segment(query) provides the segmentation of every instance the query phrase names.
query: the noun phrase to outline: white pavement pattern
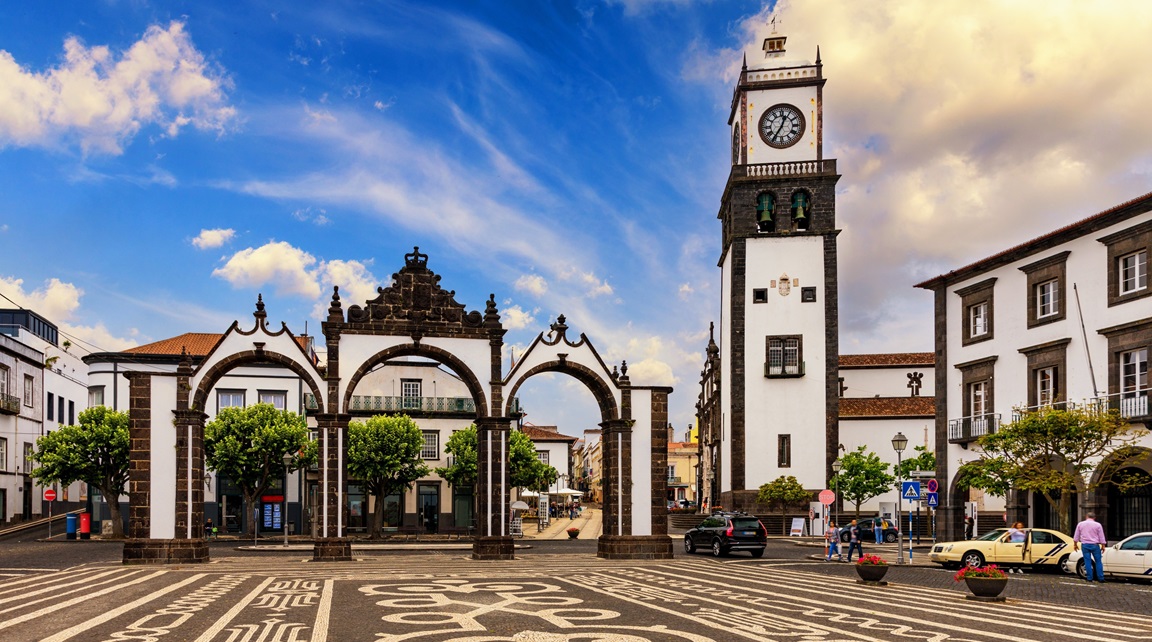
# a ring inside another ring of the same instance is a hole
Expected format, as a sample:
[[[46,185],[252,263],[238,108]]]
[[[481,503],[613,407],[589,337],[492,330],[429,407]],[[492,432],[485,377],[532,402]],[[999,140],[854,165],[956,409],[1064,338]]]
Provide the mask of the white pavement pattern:
[[[576,555],[540,555],[508,562],[474,561],[464,556],[371,557],[348,563],[310,563],[284,559],[226,558],[207,565],[180,568],[96,567],[27,576],[0,586],[0,640],[195,640],[199,642],[323,642],[327,640],[516,642],[785,641],[897,640],[955,642],[999,640],[1054,642],[1066,640],[1113,642],[1152,640],[1152,625],[1146,616],[1015,600],[1004,603],[974,603],[952,591],[897,584],[868,588],[848,579],[814,573],[795,565],[777,566],[752,561],[721,563],[704,558],[653,562],[621,562]]]

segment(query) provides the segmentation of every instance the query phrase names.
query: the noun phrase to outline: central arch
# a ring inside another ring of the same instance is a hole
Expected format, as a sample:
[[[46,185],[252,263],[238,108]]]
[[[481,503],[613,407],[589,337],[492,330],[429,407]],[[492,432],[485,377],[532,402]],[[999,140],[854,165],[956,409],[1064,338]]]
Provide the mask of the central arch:
[[[477,419],[489,416],[487,403],[483,387],[475,373],[457,356],[439,347],[414,343],[391,346],[371,356],[361,364],[348,380],[341,406],[346,411],[351,405],[353,394],[360,381],[376,367],[394,359],[411,356],[425,357],[438,362],[452,369],[462,380],[471,394],[476,405]]]

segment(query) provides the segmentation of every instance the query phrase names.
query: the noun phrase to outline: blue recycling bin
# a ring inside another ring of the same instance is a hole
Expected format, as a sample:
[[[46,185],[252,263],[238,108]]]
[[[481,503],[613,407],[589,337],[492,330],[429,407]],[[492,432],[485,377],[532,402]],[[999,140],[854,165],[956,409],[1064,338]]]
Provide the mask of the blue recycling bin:
[[[71,540],[75,540],[77,537],[77,529],[78,519],[76,514],[68,514],[66,517],[66,539]]]

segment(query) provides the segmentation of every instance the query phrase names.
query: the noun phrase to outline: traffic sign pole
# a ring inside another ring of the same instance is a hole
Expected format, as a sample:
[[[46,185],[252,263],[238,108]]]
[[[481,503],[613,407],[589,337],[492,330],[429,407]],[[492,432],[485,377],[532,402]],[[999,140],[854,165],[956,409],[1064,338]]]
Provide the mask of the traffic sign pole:
[[[56,497],[56,491],[50,488],[44,490],[44,500],[48,502],[48,540],[50,541],[52,537],[52,504]]]

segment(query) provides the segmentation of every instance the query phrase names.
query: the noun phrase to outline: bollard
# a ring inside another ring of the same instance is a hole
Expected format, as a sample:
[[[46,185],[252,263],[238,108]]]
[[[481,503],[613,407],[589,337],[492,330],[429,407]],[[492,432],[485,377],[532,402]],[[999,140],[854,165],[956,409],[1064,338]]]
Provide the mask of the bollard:
[[[79,529],[80,539],[85,540],[90,539],[91,531],[91,515],[86,512],[79,515]]]
[[[71,540],[75,540],[77,536],[77,515],[70,514],[66,516],[66,539]]]

